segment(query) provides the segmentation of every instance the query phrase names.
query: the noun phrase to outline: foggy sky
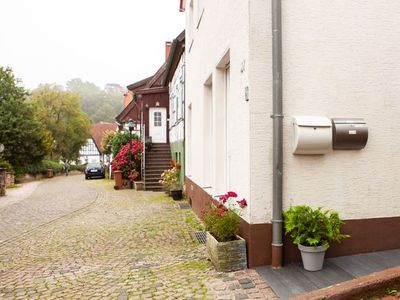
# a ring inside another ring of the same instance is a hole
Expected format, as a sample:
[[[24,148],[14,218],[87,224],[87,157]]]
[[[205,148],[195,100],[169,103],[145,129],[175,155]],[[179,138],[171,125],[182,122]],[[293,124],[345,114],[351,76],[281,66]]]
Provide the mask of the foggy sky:
[[[173,40],[184,28],[184,13],[179,12],[179,0],[13,0],[0,0],[0,66],[11,66],[17,78],[21,78],[25,87],[31,89],[42,83],[56,83],[64,85],[69,79],[78,78],[92,82],[102,87],[107,83],[118,83],[124,86],[154,74],[165,59],[164,41]]]

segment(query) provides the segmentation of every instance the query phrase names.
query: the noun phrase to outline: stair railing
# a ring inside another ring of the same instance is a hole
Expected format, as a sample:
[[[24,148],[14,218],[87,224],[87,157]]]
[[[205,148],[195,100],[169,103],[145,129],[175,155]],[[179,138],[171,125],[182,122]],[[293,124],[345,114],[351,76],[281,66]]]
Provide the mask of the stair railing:
[[[145,191],[146,189],[145,172],[145,167],[146,167],[145,163],[146,155],[146,141],[145,128],[145,124],[142,124],[141,129],[141,140],[143,144],[143,153],[141,163],[141,176],[143,183],[143,187]]]

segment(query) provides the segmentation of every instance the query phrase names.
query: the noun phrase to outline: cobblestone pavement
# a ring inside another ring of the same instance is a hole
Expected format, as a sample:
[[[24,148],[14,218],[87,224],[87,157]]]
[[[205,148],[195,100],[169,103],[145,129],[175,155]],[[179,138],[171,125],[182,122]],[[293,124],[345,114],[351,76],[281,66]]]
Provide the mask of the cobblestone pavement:
[[[129,190],[113,191],[112,183],[105,180],[85,181],[80,175],[49,180],[42,183],[30,197],[0,209],[0,231],[3,241],[0,245],[0,299],[267,299],[277,299],[269,287],[253,269],[231,273],[219,273],[214,270],[207,259],[204,246],[197,243],[191,234],[200,226],[191,209],[180,209],[174,201],[160,193],[136,192]],[[13,217],[16,224],[7,229]]]
[[[81,176],[70,176],[66,177],[60,177],[38,182],[41,184],[33,183],[28,184],[28,189],[24,192],[28,194],[27,198],[19,194],[18,188],[15,190],[10,190],[10,197],[0,198],[0,202],[9,202],[9,205],[0,206],[0,244],[6,240],[10,239],[39,226],[86,206],[97,198],[100,193],[97,189],[85,183]],[[30,187],[34,188],[33,192]]]

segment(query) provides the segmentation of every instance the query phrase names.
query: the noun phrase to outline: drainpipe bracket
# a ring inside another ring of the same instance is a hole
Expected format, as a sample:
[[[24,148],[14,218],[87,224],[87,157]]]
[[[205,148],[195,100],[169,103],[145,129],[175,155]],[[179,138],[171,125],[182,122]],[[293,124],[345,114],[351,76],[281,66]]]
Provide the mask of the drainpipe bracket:
[[[283,247],[283,243],[271,243],[272,246],[277,247]]]
[[[282,223],[285,222],[281,219],[276,220],[278,219],[276,219],[274,219],[273,218],[272,223]]]
[[[284,115],[278,114],[273,114],[275,115],[270,115],[270,117],[274,119],[275,118],[284,118]]]

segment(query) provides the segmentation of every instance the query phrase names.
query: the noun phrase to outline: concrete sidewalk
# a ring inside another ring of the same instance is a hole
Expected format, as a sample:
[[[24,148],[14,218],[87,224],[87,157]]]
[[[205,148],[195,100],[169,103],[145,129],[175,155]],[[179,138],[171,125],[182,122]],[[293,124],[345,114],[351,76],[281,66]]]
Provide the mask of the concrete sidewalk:
[[[398,266],[400,266],[400,249],[376,252],[331,258],[325,259],[323,271],[310,272],[303,269],[302,263],[295,263],[287,265],[280,269],[275,270],[268,266],[256,268],[259,273],[270,285],[276,294],[283,300],[309,292],[320,289],[367,275],[376,272]]]
[[[43,181],[31,181],[33,182],[24,183],[16,187],[12,188],[6,190],[6,195],[2,197],[0,197],[0,208],[4,207],[8,205],[12,204],[29,197],[37,188],[42,182]]]

